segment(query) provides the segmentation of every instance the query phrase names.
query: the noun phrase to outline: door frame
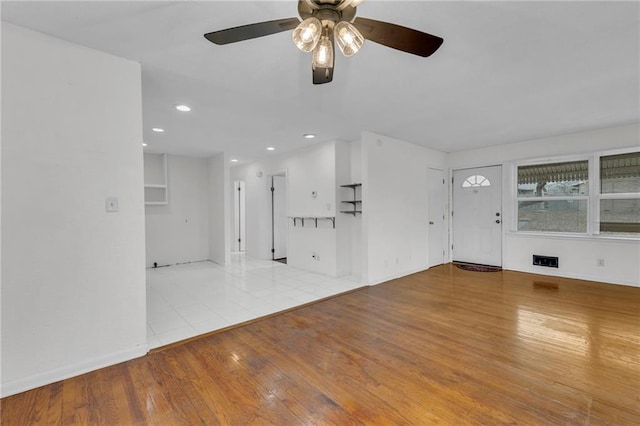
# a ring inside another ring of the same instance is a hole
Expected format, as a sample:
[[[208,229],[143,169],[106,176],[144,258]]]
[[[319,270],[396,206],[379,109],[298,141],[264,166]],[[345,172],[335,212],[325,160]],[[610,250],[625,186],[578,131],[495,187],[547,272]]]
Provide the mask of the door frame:
[[[448,192],[446,180],[446,170],[429,166],[427,169],[427,190],[430,188],[431,170],[438,172],[439,171],[443,181],[442,188],[442,206],[441,206],[443,217],[442,239],[441,243],[443,251],[442,262],[438,264],[431,265],[431,254],[430,250],[431,240],[430,234],[428,243],[429,247],[429,257],[427,260],[427,264],[429,268],[439,265],[448,263],[448,252],[447,248],[449,239],[449,225],[447,212],[448,210]],[[428,202],[428,216],[429,216],[432,201],[429,196],[429,192],[427,192]],[[432,218],[428,217],[427,219],[428,221]]]
[[[281,170],[278,170],[265,173],[265,179],[267,199],[265,212],[266,214],[266,225],[265,229],[266,241],[266,254],[265,259],[274,260],[274,252],[272,251],[274,248],[274,227],[273,204],[272,191],[271,193],[272,179],[275,176],[279,176],[284,177],[286,182],[285,195],[285,200],[288,200],[289,193],[288,171],[285,169]],[[285,243],[288,251],[289,249],[288,226],[288,221],[287,224],[287,235]],[[288,209],[288,205],[285,205],[285,209]]]
[[[502,163],[495,164],[484,164],[469,166],[464,166],[449,168],[448,184],[450,188],[448,192],[448,216],[449,226],[447,250],[449,262],[453,262],[453,237],[454,217],[453,192],[455,188],[453,184],[454,172],[464,170],[488,167],[501,167],[501,182],[502,188],[500,196],[500,202],[502,222],[501,233],[501,266],[504,267],[504,250],[506,239],[506,230],[508,226],[507,222],[511,216],[505,214],[505,190],[506,192],[510,181],[509,176],[507,176],[509,168]]]
[[[246,252],[246,184],[244,180],[233,180],[233,195],[232,199],[233,205],[232,209],[233,221],[233,231],[232,252]]]

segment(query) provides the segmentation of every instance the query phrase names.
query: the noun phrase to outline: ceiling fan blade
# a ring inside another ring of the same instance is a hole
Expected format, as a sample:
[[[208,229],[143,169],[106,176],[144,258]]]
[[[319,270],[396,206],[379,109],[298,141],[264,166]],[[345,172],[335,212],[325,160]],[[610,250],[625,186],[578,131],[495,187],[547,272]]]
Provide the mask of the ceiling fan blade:
[[[312,68],[313,74],[313,84],[322,84],[331,82],[333,78],[333,67],[331,68]]]
[[[246,40],[265,36],[296,28],[300,21],[298,18],[286,18],[276,20],[257,23],[211,32],[204,35],[206,39],[215,44],[222,45]]]
[[[413,29],[390,23],[359,17],[354,20],[353,24],[365,38],[388,47],[423,57],[427,57],[434,53],[440,46],[443,42],[442,38]]]

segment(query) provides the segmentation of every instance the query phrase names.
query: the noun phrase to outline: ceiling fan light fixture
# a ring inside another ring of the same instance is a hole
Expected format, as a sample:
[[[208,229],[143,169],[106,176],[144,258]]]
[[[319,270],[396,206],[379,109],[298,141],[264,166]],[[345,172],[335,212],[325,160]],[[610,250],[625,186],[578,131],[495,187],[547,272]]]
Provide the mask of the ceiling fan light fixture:
[[[321,38],[313,52],[312,59],[312,65],[314,69],[321,68],[333,68],[334,58],[333,44],[330,38],[326,35],[321,37]]]
[[[338,45],[342,53],[347,57],[349,57],[357,53],[364,43],[364,38],[360,32],[351,24],[345,21],[340,21],[335,25],[334,34]]]
[[[318,18],[310,17],[301,22],[294,30],[292,34],[292,38],[295,45],[304,52],[311,52],[317,46],[322,34],[322,24]]]

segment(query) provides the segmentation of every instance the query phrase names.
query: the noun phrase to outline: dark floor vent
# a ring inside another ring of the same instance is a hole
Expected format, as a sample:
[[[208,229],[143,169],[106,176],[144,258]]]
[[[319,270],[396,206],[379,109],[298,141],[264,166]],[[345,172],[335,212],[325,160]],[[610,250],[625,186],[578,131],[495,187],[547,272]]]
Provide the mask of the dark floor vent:
[[[547,267],[558,268],[559,263],[558,262],[558,257],[545,256],[537,255],[533,255],[533,265],[536,266],[542,266]]]

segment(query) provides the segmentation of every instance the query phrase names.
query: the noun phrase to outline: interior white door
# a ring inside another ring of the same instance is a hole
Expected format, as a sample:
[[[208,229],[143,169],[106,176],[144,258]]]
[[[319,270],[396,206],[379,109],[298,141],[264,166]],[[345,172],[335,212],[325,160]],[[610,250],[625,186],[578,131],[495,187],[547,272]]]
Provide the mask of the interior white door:
[[[234,181],[234,233],[233,250],[240,252],[245,251],[245,181]]]
[[[446,242],[445,241],[445,188],[444,171],[430,168],[428,171],[428,216],[429,224],[428,229],[429,251],[429,267],[444,264]]]
[[[453,259],[455,261],[496,266],[502,266],[502,183],[501,166],[493,166],[453,171],[453,205],[452,209]]]
[[[277,260],[287,258],[287,228],[286,195],[286,176],[280,175],[274,175],[272,178],[272,232],[273,241],[272,250],[272,259]]]

